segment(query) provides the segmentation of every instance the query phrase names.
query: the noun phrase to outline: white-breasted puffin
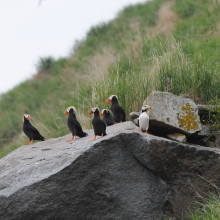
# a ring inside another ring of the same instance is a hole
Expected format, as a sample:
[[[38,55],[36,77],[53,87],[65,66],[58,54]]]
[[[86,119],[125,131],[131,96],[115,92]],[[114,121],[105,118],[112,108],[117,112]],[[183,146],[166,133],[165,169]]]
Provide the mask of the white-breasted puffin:
[[[101,138],[106,135],[106,126],[102,119],[100,117],[99,113],[99,109],[96,107],[95,107],[90,110],[89,114],[94,114],[94,118],[92,119],[92,123],[94,131],[95,137],[91,141],[95,140],[97,135],[102,136],[99,138]]]
[[[82,128],[80,124],[76,118],[76,110],[74,106],[70,106],[72,107],[68,107],[65,111],[64,114],[66,115],[70,114],[69,115],[66,122],[68,127],[72,134],[72,139],[67,141],[70,142],[75,141],[76,137],[76,136],[81,137],[79,138],[86,137],[88,134],[84,132],[83,132]]]
[[[123,122],[125,121],[125,113],[122,107],[119,105],[117,96],[115,95],[111,95],[106,101],[106,103],[108,103],[112,102],[111,109],[114,118],[116,123]]]
[[[100,116],[104,116],[103,119],[103,120],[106,125],[106,126],[110,126],[116,123],[114,119],[111,115],[109,110],[107,109],[103,109],[100,114]]]
[[[147,105],[143,105],[145,106],[142,106],[142,112],[139,117],[139,122],[140,132],[148,134],[147,133],[147,131],[149,127],[149,117],[147,113],[147,110],[152,108],[150,107],[152,106]]]
[[[32,126],[31,122],[30,124],[31,116],[28,114],[24,114],[23,119],[23,131],[28,138],[29,138],[29,142],[26,144],[28,145],[32,144],[33,140],[39,140],[44,141],[45,139],[34,126]]]

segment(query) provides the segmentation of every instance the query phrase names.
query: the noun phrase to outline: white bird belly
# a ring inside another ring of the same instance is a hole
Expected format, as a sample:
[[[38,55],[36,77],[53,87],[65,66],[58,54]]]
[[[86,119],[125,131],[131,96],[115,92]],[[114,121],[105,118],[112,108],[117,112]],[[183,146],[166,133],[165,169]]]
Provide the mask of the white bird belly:
[[[139,126],[141,130],[147,131],[149,127],[149,117],[146,112],[143,112],[139,117]]]

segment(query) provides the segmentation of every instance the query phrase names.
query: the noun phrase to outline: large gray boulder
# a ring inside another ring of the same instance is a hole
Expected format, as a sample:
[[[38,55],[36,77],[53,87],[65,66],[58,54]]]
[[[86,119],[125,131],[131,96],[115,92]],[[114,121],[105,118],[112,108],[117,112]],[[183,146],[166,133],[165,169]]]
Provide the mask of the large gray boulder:
[[[151,107],[150,114],[149,112],[150,122],[149,130],[156,134],[163,135],[174,133],[179,133],[184,134],[188,137],[193,136],[197,136],[197,133],[202,129],[200,121],[200,118],[198,114],[198,108],[194,101],[190,99],[179,96],[173,95],[172,93],[156,91],[151,93],[144,102],[143,105],[150,105]]]
[[[180,219],[193,202],[198,201],[195,189],[200,189],[205,192],[212,190],[212,185],[207,180],[220,187],[220,155],[218,150],[199,146],[180,143],[151,135],[142,134],[132,122],[126,122],[107,127],[107,136],[92,142],[88,141],[94,137],[92,130],[87,131],[89,136],[70,143],[65,141],[70,139],[71,135],[36,143],[29,146],[24,145],[0,160],[0,220],[15,220],[19,219],[26,220],[52,220],[61,219],[92,220],[103,219],[110,220],[114,219],[145,220],[163,219],[164,216]]]

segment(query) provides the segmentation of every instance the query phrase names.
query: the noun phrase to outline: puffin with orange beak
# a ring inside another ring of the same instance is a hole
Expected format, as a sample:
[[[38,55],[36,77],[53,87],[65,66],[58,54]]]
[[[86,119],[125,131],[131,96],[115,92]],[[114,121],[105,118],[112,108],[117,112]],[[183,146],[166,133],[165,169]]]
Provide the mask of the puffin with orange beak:
[[[104,122],[106,126],[110,126],[117,123],[115,121],[114,119],[111,115],[109,110],[107,109],[103,109],[100,114],[100,116],[104,116],[103,119]]]
[[[27,114],[24,114],[23,119],[23,131],[28,138],[29,138],[29,142],[26,144],[28,145],[32,144],[33,140],[39,140],[44,141],[45,139],[34,126],[32,126],[31,122],[30,124],[31,116]]]
[[[100,118],[99,111],[97,107],[95,107],[91,109],[89,113],[90,114],[94,114],[94,119],[93,117],[92,123],[94,131],[95,136],[94,139],[90,140],[92,141],[95,140],[97,135],[102,136],[99,138],[101,138],[106,135],[106,126],[102,119]]]
[[[112,112],[116,123],[123,122],[125,121],[125,113],[122,107],[119,105],[117,96],[115,95],[111,95],[106,101],[106,103],[108,103],[112,102],[111,109]]]
[[[86,137],[88,134],[84,132],[83,132],[82,128],[80,124],[76,118],[76,110],[74,106],[70,106],[72,107],[68,107],[65,111],[64,114],[66,115],[70,114],[69,115],[66,122],[67,122],[67,125],[72,134],[72,139],[68,140],[68,142],[70,142],[75,141],[76,137],[76,136],[81,137],[79,138]]]

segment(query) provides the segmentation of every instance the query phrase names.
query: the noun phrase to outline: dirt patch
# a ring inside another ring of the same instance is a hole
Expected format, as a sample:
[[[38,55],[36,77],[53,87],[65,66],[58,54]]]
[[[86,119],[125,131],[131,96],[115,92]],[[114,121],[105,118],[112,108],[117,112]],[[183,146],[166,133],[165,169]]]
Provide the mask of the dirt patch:
[[[155,34],[166,34],[173,31],[175,23],[179,20],[179,16],[172,11],[171,8],[173,4],[173,2],[165,2],[161,7],[158,12],[158,15],[159,19],[158,20],[158,24],[156,28]]]
[[[88,63],[89,63],[86,68],[88,71],[88,72],[94,81],[94,77],[100,79],[100,77],[102,77],[106,74],[107,74],[110,64],[115,63],[117,59],[117,56],[116,56],[114,51],[109,47],[105,47],[102,49],[102,53],[98,53],[88,59]]]

